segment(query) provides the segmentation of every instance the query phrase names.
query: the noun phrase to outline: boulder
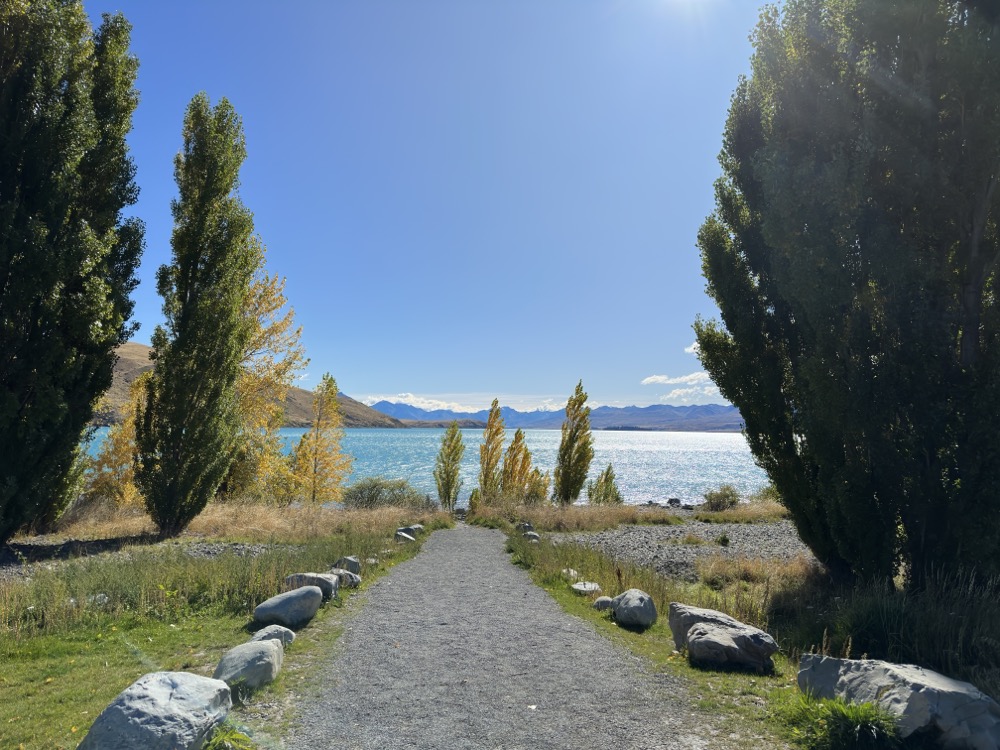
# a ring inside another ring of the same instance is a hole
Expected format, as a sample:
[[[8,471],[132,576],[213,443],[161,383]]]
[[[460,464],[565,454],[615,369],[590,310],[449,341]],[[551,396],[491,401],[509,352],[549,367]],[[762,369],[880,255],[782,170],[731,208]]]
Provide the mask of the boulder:
[[[641,590],[632,588],[613,598],[611,608],[614,619],[620,626],[645,629],[656,623],[657,615],[655,605],[650,595]]]
[[[536,532],[532,531],[528,531],[523,533],[523,538],[529,541],[536,541],[536,542],[540,540],[540,535]]]
[[[401,527],[396,530],[396,534],[404,534],[410,537],[414,538],[419,534],[418,529],[413,526],[404,526],[406,527]]]
[[[257,606],[254,611],[254,621],[261,624],[277,624],[294,629],[304,626],[314,617],[323,600],[322,590],[316,586],[304,586],[272,597]]]
[[[144,675],[126,689],[100,714],[87,735],[78,747],[83,750],[132,750],[137,747],[146,750],[198,750],[213,731],[226,717],[232,705],[230,688],[225,682],[184,672],[157,672]]]
[[[283,646],[289,645],[294,641],[296,636],[294,631],[279,625],[269,625],[256,632],[250,640],[250,642],[256,642],[273,639],[281,642]]]
[[[768,633],[714,610],[699,608],[673,602],[669,606],[668,622],[678,651],[687,649],[691,662],[702,666],[735,667],[749,669],[763,674],[773,670],[772,655],[778,651],[778,645]],[[692,635],[695,641],[692,647]]]
[[[241,687],[253,690],[271,682],[276,678],[282,665],[284,652],[282,641],[273,639],[243,643],[227,651],[220,660],[213,677],[226,683],[232,688]]]
[[[584,581],[579,581],[571,585],[571,588],[576,592],[583,595],[598,594],[601,592],[601,588],[596,582]]]
[[[350,571],[334,567],[330,570],[329,573],[339,578],[340,586],[347,588],[356,588],[360,586],[362,581],[361,576]]]
[[[399,542],[414,542],[416,541],[415,537],[409,534],[402,531],[396,531],[394,539]]]
[[[335,597],[337,594],[340,582],[338,576],[328,573],[324,574],[310,573],[300,573],[287,576],[284,580],[285,589],[293,589],[310,585],[318,587],[322,592],[324,600],[329,600]]]
[[[606,596],[599,596],[593,603],[593,608],[599,611],[603,611],[611,608],[613,604],[613,598]]]
[[[333,567],[343,569],[355,574],[360,575],[361,571],[361,564],[357,557],[353,556],[346,556],[340,558],[334,565]]]
[[[939,743],[946,748],[968,748],[974,750],[995,750],[1000,747],[1000,705],[971,684],[946,677],[936,672],[913,665],[901,665],[875,660],[839,659],[808,653],[800,658],[798,683],[800,689],[822,699],[838,697],[850,703],[872,702],[895,716],[902,737],[907,737],[918,731],[927,729],[940,731]]]
[[[522,533],[534,531],[534,526],[529,522],[525,521],[516,525],[515,529]]]

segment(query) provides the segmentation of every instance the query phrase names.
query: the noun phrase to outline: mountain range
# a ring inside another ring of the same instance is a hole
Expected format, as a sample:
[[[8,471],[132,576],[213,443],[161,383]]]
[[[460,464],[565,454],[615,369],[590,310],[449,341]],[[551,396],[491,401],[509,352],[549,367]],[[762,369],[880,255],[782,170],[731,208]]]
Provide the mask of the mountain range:
[[[592,429],[614,430],[707,431],[741,431],[743,422],[740,413],[734,406],[713,404],[709,405],[677,406],[665,405],[614,407],[603,406],[592,409],[590,417]],[[457,412],[449,410],[427,410],[407,404],[383,401],[372,404],[372,408],[409,426],[447,425],[455,419],[464,427],[485,426],[489,410],[474,412]],[[560,429],[564,419],[564,411],[537,411],[521,412],[508,407],[501,407],[501,413],[506,427],[530,429]]]

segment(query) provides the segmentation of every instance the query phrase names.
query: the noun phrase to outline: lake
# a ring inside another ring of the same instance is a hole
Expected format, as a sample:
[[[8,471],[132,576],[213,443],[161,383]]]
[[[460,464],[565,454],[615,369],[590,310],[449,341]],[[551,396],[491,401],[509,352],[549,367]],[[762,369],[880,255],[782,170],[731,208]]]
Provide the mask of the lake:
[[[731,483],[743,494],[752,493],[766,484],[766,475],[754,462],[742,434],[734,433],[593,431],[595,458],[591,470],[591,480],[611,462],[626,504],[641,504],[649,501],[664,502],[672,496],[686,502],[699,502],[704,492]],[[433,468],[445,429],[370,429],[360,428],[344,430],[343,449],[354,457],[352,481],[371,476],[406,479],[421,491],[436,498]],[[560,430],[525,430],[525,439],[535,464],[544,472],[554,469],[561,435]],[[461,473],[463,481],[459,504],[463,506],[477,482],[479,453],[483,430],[462,430],[466,448]],[[285,428],[281,432],[289,448],[307,430],[303,428]],[[92,452],[105,430],[99,430]],[[507,443],[513,437],[513,430],[507,430]]]

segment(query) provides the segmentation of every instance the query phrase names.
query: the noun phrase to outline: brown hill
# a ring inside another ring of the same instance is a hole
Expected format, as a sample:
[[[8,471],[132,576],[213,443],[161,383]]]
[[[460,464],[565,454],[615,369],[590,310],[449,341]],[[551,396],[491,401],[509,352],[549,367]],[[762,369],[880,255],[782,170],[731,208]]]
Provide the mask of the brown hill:
[[[122,406],[127,398],[130,385],[141,373],[152,368],[153,364],[149,359],[150,347],[136,343],[126,343],[117,350],[119,358],[114,370],[113,383],[107,394],[111,408],[96,420],[103,425],[119,421]],[[404,426],[402,422],[379,412],[341,393],[338,398],[344,426],[348,428],[363,427],[400,428]],[[294,387],[289,390],[285,406],[286,417],[285,427],[308,427],[312,418],[312,391]]]

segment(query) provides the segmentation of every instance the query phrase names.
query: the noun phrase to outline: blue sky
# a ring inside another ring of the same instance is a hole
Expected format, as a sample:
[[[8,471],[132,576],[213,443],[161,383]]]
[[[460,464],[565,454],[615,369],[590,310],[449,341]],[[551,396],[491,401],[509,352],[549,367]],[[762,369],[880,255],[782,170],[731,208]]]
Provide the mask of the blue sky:
[[[315,0],[279,3],[256,0],[83,0],[90,16],[121,10],[133,25],[133,50],[140,60],[141,99],[130,138],[142,193],[133,213],[145,220],[148,233],[135,314],[142,327],[134,340],[146,343],[161,317],[154,270],[170,259],[172,172],[185,106],[198,91],[229,99],[243,118],[249,155],[242,171],[240,193],[268,250],[268,270],[282,275],[311,361],[301,385],[311,387],[329,370],[345,393],[369,402],[385,397],[430,406],[486,407],[494,397],[515,408],[562,407],[580,378],[593,404],[722,403],[691,351],[695,315],[714,316],[694,243],[698,227],[711,210],[725,115],[739,75],[749,72],[750,34],[762,5],[754,0]]]

